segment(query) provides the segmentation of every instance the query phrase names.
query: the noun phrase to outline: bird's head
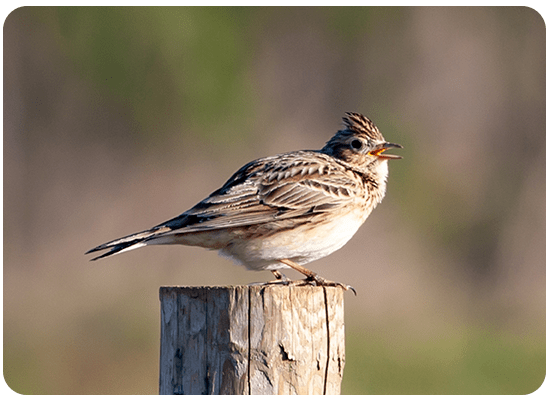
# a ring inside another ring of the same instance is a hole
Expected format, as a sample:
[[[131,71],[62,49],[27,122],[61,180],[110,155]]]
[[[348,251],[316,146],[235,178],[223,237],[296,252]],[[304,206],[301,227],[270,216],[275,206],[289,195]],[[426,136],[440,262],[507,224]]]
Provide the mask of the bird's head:
[[[392,159],[399,159],[403,157],[385,153],[386,150],[394,148],[402,148],[402,146],[394,143],[386,142],[380,131],[369,118],[357,113],[347,112],[345,117],[343,117],[345,128],[337,132],[326,144],[321,151],[326,154],[330,155],[362,170],[368,169],[379,163]]]

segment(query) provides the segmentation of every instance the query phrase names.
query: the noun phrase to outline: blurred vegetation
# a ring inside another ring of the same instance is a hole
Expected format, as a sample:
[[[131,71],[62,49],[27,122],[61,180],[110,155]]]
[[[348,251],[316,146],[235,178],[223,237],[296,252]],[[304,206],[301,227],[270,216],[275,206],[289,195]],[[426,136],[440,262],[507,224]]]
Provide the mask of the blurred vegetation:
[[[427,395],[495,395],[528,394],[537,390],[545,378],[545,345],[539,341],[535,343],[520,339],[503,337],[497,332],[486,332],[479,330],[471,332],[454,332],[428,342],[411,341],[397,348],[383,336],[374,334],[358,336],[352,332],[347,335],[346,352],[346,366],[343,385],[343,394],[356,395],[360,394]]]
[[[373,7],[27,7],[14,10],[4,22],[4,379],[14,391],[27,394],[156,394],[158,382],[158,286],[163,285],[245,284],[271,277],[248,272],[199,249],[148,248],[91,265],[82,253],[99,243],[152,226],[186,210],[220,185],[237,168],[254,158],[301,148],[320,148],[339,127],[344,111],[360,111],[373,119],[388,140],[402,144],[404,159],[391,164],[387,198],[345,248],[311,266],[323,276],[352,284],[360,291],[357,298],[346,297],[347,355],[342,393],[347,394],[525,394],[536,390],[545,377],[545,26],[537,11],[525,7],[427,8]]]
[[[203,128],[203,134],[220,135],[213,114],[223,119],[236,114],[243,120],[252,100],[246,94],[250,89],[246,76],[246,68],[252,60],[254,45],[245,39],[249,33],[254,8],[238,7],[185,7],[179,8],[157,7],[123,8],[95,7],[60,7],[46,14],[41,10],[30,11],[49,23],[54,16],[58,25],[59,39],[74,68],[82,77],[106,91],[109,96],[131,107],[131,117],[138,125],[135,131],[153,137],[148,140],[149,144],[158,141],[158,135],[162,135],[168,126],[178,126],[184,121],[192,121]]]

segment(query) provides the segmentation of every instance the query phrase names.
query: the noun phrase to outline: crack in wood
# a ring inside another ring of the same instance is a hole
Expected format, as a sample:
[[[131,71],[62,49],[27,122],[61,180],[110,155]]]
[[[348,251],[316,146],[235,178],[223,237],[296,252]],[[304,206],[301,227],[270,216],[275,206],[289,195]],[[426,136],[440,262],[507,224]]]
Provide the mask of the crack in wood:
[[[251,345],[251,327],[252,323],[251,318],[251,312],[252,308],[251,303],[251,296],[252,298],[251,291],[252,289],[249,285],[248,290],[248,345],[248,356],[247,375],[248,391],[248,395],[252,395],[251,388],[251,356],[252,352]]]
[[[330,328],[328,304],[327,296],[326,287],[323,286],[323,290],[325,310],[326,327],[327,333],[326,331],[327,337],[327,359],[325,368],[325,372],[323,390],[323,395],[326,395],[327,389],[328,374],[329,370],[330,354]]]

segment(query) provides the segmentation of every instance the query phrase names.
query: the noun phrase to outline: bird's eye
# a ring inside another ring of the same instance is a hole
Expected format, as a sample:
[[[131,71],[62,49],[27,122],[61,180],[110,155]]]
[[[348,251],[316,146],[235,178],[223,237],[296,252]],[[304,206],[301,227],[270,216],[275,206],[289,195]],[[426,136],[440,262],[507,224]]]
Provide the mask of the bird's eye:
[[[350,143],[351,148],[355,150],[360,150],[362,148],[363,144],[359,139],[353,139]]]

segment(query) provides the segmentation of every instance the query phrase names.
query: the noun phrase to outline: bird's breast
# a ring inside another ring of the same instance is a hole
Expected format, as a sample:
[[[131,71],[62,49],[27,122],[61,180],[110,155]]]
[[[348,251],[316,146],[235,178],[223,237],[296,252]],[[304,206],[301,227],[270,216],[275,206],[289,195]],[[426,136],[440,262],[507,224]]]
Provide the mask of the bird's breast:
[[[274,230],[268,234],[264,233],[256,237],[240,238],[237,234],[229,245],[220,250],[220,254],[231,259],[236,262],[254,270],[288,268],[278,260],[289,259],[300,264],[305,264],[326,256],[341,248],[351,239],[368,216],[356,209],[354,211],[342,211],[341,215],[318,215],[308,221],[302,221],[291,229],[278,228],[274,226]]]

